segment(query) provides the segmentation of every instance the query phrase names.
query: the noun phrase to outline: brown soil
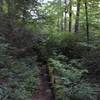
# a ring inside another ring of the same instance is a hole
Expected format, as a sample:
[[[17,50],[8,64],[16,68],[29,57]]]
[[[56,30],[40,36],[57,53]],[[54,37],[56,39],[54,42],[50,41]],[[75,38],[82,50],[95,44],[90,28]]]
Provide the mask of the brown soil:
[[[54,100],[52,94],[50,87],[50,82],[48,82],[48,75],[46,70],[47,70],[46,66],[44,65],[43,65],[39,67],[39,78],[40,80],[39,89],[40,90],[36,91],[36,94],[33,98],[33,100]]]

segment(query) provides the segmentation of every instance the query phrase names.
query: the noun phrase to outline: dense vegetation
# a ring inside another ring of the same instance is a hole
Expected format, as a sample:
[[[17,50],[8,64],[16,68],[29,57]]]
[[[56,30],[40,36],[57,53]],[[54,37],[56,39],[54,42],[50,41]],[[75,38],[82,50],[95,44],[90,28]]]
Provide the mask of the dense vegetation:
[[[47,0],[0,0],[0,100],[37,100],[33,97],[38,93],[35,91],[39,91],[40,78],[39,77],[39,66],[46,64],[50,80],[51,86],[52,91],[54,96],[54,100],[100,100],[100,17],[100,0],[51,0],[47,2]]]

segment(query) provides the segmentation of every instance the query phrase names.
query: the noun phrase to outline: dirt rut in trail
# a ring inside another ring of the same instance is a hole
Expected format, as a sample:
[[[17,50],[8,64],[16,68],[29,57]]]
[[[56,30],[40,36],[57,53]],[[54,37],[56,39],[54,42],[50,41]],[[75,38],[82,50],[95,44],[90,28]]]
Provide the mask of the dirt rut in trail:
[[[48,71],[48,69],[46,65],[39,65],[39,78],[40,80],[39,89],[36,94],[34,98],[33,96],[33,100],[54,100],[54,94],[52,90],[52,87],[50,86],[52,86],[50,82],[50,78],[48,74],[49,74]]]

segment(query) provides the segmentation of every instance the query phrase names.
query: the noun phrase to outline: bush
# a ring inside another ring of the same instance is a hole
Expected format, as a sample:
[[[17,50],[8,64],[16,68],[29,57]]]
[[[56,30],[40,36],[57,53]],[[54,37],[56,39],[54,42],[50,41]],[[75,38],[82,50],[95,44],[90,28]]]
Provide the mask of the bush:
[[[79,64],[76,62],[74,62],[78,60],[68,61],[67,62],[63,60],[62,62],[61,58],[65,59],[64,56],[57,56],[53,58],[50,58],[49,61],[49,69],[52,76],[52,83],[53,83],[56,95],[56,99],[59,100],[97,100],[97,96],[99,92],[95,90],[97,90],[98,89],[99,91],[99,87],[95,85],[93,85],[85,80],[83,78],[82,80],[82,75],[83,77],[84,73],[88,73],[88,72],[85,68],[84,70],[80,69],[81,64]]]
[[[61,32],[63,33],[57,33],[49,34],[48,39],[46,42],[47,43],[46,47],[51,51],[59,53],[61,53],[66,56],[72,59],[82,58],[87,51],[87,47],[86,47],[83,45],[80,44],[83,43],[82,37],[80,36],[78,36],[73,33]]]
[[[6,86],[9,91],[8,98],[7,100],[31,100],[32,96],[36,90],[37,88],[38,78],[36,78],[37,74],[37,67],[36,62],[31,58],[27,58],[26,56],[26,58],[15,60],[10,60],[9,64],[10,62],[9,66],[5,67],[7,68],[2,68],[0,71],[0,80],[2,79],[3,81],[1,83]]]
[[[95,76],[96,79],[96,77],[100,78],[99,76],[100,74],[100,48],[95,49],[91,50],[87,56],[86,55],[83,61],[85,68],[87,68],[91,76]]]
[[[31,100],[33,94],[37,88],[38,78],[36,78],[37,74],[36,59],[35,57],[31,58],[33,57],[26,57],[18,59],[15,59],[11,56],[7,54],[8,50],[9,44],[4,41],[6,40],[2,37],[0,37],[0,100]]]

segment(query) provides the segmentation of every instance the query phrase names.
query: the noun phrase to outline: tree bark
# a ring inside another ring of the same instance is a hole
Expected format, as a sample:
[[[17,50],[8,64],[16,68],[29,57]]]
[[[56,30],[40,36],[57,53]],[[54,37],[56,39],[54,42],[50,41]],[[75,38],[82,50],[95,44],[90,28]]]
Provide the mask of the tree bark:
[[[1,15],[3,11],[2,7],[3,3],[3,0],[0,0],[0,15]]]
[[[70,0],[70,3],[69,8],[70,6],[69,13],[69,32],[71,32],[72,26],[72,0]]]
[[[77,10],[76,15],[75,28],[75,33],[78,33],[79,31],[79,23],[80,11],[80,1],[82,0],[77,0]]]
[[[13,30],[15,17],[15,4],[14,0],[6,0],[8,5],[8,11],[9,23],[9,29]]]
[[[89,43],[89,37],[90,39],[89,32],[89,26],[88,13],[88,9],[87,0],[85,0],[85,8],[86,20],[86,28],[87,40],[88,45]]]
[[[59,8],[57,16],[58,17],[57,20],[57,30],[59,33],[60,29],[60,23],[61,13],[60,9],[61,11],[61,0],[58,0],[58,10]]]
[[[64,30],[64,20],[63,11],[61,14],[60,25],[60,31],[63,32]]]
[[[23,16],[22,21],[24,25],[26,22],[26,8],[27,10],[26,6],[25,2],[26,4],[25,0],[23,0]]]
[[[64,19],[64,30],[66,33],[67,29],[67,0],[64,1],[65,6]]]

